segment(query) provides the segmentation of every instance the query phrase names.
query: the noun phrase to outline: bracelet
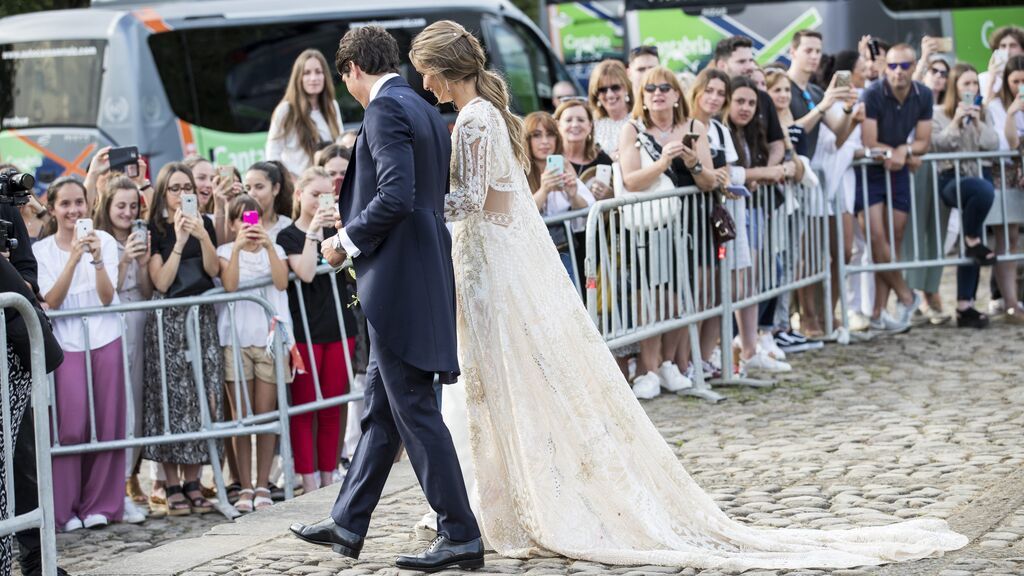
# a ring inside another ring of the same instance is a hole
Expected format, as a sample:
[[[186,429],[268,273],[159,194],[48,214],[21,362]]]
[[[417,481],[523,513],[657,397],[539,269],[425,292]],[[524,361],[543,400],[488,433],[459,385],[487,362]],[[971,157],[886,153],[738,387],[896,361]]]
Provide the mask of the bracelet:
[[[172,249],[172,254],[175,254],[181,256],[183,251],[177,250]]]
[[[99,267],[103,265],[103,260],[93,260],[91,263],[93,266],[98,268]]]
[[[853,107],[848,108],[844,107],[843,110],[843,112],[847,115],[849,115],[853,113],[854,109]]]
[[[305,235],[305,236],[307,240],[313,240],[318,242],[322,240],[321,239],[319,235],[314,233],[308,232]]]

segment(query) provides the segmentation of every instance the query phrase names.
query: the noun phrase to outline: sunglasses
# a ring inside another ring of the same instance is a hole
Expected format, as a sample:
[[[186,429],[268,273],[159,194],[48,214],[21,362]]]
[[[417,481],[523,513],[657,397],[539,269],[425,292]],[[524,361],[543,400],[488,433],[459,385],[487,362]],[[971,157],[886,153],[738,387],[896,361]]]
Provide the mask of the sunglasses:
[[[804,99],[808,106],[809,111],[815,109],[815,104],[813,100],[812,96],[809,91],[805,89],[801,92]]]
[[[630,51],[630,56],[635,57],[646,54],[652,55],[658,58],[659,54],[657,46],[649,45],[643,45],[634,47]]]
[[[930,72],[935,75],[943,78],[947,78],[949,74],[947,70],[940,68],[930,68]]]
[[[890,70],[896,70],[898,67],[905,71],[910,69],[914,64],[913,62],[900,62],[898,63],[888,63],[887,65]]]
[[[645,84],[644,89],[647,93],[651,93],[653,94],[656,90],[662,93],[667,93],[673,90],[673,86],[668,83],[654,84]]]
[[[603,95],[609,91],[616,93],[621,91],[624,87],[620,84],[611,84],[613,85],[600,87],[596,90],[599,95]]]

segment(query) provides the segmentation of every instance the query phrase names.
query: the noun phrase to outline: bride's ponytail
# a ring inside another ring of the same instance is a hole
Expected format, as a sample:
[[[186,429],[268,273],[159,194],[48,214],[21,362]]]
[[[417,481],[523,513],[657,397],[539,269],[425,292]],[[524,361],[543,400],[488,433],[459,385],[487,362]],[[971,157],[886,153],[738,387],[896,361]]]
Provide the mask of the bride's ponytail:
[[[452,21],[442,20],[428,26],[414,38],[409,52],[410,60],[421,72],[428,71],[448,81],[460,81],[474,79],[475,87],[480,97],[488,101],[501,113],[506,125],[515,157],[527,172],[532,166],[522,137],[523,125],[521,119],[509,110],[509,90],[502,76],[486,69],[486,55],[478,40],[461,25]]]

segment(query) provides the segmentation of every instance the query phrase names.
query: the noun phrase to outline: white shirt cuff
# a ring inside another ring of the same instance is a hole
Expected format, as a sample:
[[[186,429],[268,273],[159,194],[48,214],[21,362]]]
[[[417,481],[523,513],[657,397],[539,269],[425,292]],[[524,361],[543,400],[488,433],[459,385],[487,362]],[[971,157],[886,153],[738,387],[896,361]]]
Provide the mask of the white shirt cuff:
[[[356,258],[361,252],[356,246],[347,233],[347,232],[344,228],[339,231],[335,238],[334,246],[336,250],[340,249],[344,249],[344,250],[350,258]]]

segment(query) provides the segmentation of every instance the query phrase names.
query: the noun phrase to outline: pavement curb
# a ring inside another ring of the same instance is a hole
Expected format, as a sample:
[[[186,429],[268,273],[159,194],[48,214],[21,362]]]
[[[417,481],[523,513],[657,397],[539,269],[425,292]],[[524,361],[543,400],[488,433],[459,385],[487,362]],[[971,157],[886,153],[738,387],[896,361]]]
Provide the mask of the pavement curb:
[[[200,537],[175,541],[126,558],[119,559],[84,573],[88,576],[176,576],[223,557],[228,556],[288,534],[288,528],[292,523],[316,521],[326,516],[336,499],[339,486],[335,485],[307,494],[289,501],[280,503],[265,511],[242,516],[233,522],[227,521],[216,526]],[[402,460],[393,467],[381,497],[386,497],[419,485],[408,459]]]

